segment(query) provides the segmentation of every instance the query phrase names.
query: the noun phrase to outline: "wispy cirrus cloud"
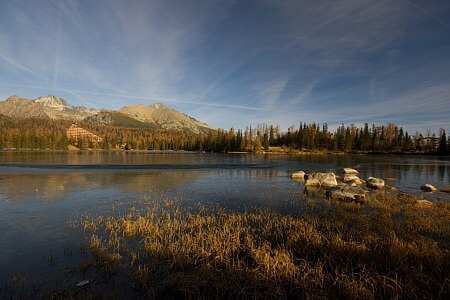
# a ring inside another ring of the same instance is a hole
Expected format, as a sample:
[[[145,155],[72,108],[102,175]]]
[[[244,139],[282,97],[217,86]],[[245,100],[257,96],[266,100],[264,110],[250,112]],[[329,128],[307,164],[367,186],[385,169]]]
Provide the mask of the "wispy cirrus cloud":
[[[414,0],[394,1],[349,0],[304,2],[300,1],[181,1],[177,0],[161,1],[25,1],[5,3],[0,11],[0,37],[2,44],[0,55],[0,85],[15,93],[25,92],[29,94],[56,93],[72,97],[78,103],[116,109],[126,105],[159,101],[218,127],[242,127],[262,122],[289,126],[300,121],[326,123],[373,123],[400,120],[410,123],[433,124],[431,120],[445,121],[438,115],[450,112],[444,103],[450,70],[448,58],[449,47],[447,18],[450,14],[450,3],[443,1],[418,2]]]
[[[9,65],[9,66],[19,70],[24,71],[34,76],[38,76],[38,73],[34,71],[26,66],[15,60],[9,56],[3,55],[1,52],[0,55],[0,60]]]

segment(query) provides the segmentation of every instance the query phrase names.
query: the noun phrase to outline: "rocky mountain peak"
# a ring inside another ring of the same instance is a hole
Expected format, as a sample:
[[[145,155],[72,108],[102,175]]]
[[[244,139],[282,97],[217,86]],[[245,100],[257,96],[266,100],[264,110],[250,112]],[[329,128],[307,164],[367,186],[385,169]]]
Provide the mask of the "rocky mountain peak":
[[[15,95],[11,96],[5,101],[13,102],[14,101],[19,101],[21,98],[19,96]]]
[[[49,108],[60,111],[64,110],[66,108],[72,108],[72,106],[68,104],[65,100],[52,95],[48,95],[47,97],[39,97],[33,101],[42,105],[47,108]]]
[[[150,107],[156,109],[167,108],[161,103],[155,103],[149,106]]]

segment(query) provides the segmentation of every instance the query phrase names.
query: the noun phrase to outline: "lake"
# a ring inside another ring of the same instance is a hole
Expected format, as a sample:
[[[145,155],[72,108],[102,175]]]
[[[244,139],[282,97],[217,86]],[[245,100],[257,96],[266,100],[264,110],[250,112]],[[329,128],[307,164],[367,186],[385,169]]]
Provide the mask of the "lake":
[[[423,196],[433,202],[439,199],[450,200],[450,195],[440,192],[425,194],[419,189],[422,184],[429,183],[439,187],[450,185],[450,157],[358,155],[283,155],[196,153],[186,152],[90,151],[0,151],[0,298],[20,294],[22,290],[25,297],[32,296],[34,292],[54,287],[57,278],[65,277],[65,281],[56,284],[72,284],[85,278],[74,268],[85,255],[82,245],[84,233],[69,226],[69,222],[79,220],[82,215],[115,215],[125,212],[132,207],[145,206],[142,196],[158,199],[179,201],[184,205],[191,206],[199,202],[210,203],[238,211],[265,208],[282,213],[291,213],[302,209],[306,199],[313,197],[304,194],[304,183],[290,179],[290,173],[299,170],[307,172],[319,170],[330,171],[342,176],[344,166],[358,169],[360,178],[365,179],[371,176],[390,180],[386,182],[401,191]]]

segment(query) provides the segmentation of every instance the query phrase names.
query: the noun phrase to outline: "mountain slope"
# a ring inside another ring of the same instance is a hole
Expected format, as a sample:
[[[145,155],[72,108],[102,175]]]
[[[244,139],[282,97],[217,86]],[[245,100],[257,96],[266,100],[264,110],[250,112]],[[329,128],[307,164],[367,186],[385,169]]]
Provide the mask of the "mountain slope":
[[[137,120],[151,124],[155,124],[158,128],[190,131],[196,133],[205,133],[214,129],[207,125],[197,120],[182,113],[167,107],[160,103],[156,103],[152,105],[146,106],[141,104],[136,106],[126,106],[120,109],[119,112],[130,116]]]
[[[0,103],[0,113],[7,116],[30,117],[37,117],[48,118],[48,115],[46,114],[44,106],[40,105],[37,103],[28,99],[20,98],[16,95],[10,97],[6,100]]]
[[[150,124],[146,122],[136,119],[126,114],[116,111],[102,110],[94,115],[88,117],[83,120],[87,122],[104,125],[123,127],[132,128],[157,128],[156,124]]]
[[[186,131],[198,134],[202,133],[206,133],[214,129],[206,124],[175,110],[158,103],[148,106],[142,105],[130,106],[126,106],[118,111],[94,109],[81,106],[73,106],[63,99],[52,95],[45,97],[40,97],[34,100],[22,98],[15,95],[4,101],[0,101],[0,114],[12,117],[32,117],[45,118],[59,120],[84,121],[97,124],[136,128],[155,128]]]

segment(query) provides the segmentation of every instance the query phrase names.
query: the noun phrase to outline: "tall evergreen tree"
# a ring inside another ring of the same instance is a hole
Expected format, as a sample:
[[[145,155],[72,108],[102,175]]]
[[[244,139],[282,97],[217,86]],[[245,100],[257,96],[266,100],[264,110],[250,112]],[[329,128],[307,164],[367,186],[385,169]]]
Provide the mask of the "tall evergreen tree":
[[[442,133],[439,144],[438,150],[438,154],[441,155],[448,155],[447,139],[446,134],[444,129],[442,132]]]

